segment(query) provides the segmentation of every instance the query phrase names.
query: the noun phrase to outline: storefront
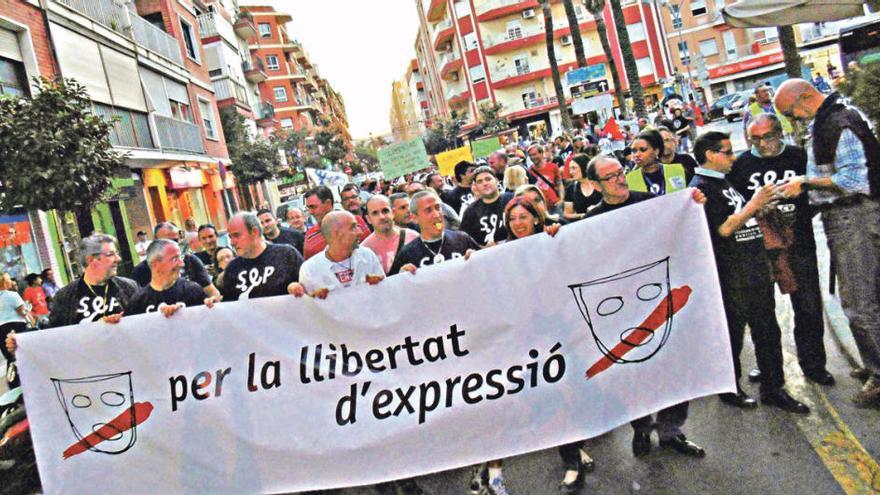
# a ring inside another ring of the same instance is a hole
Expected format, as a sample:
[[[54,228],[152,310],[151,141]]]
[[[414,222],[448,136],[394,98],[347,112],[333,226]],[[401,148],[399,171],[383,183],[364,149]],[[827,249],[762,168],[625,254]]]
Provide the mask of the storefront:
[[[24,211],[17,211],[0,215],[0,272],[6,272],[15,280],[21,281],[30,273],[39,273],[43,269],[34,239],[28,214]]]

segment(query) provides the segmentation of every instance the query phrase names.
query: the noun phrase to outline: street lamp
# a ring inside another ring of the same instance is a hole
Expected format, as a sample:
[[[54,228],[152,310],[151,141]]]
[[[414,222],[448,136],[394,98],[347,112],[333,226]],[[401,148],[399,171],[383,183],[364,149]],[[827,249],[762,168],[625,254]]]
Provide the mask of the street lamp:
[[[690,65],[691,59],[690,49],[688,49],[688,56],[685,65],[688,77],[688,86],[689,97],[691,102],[695,102],[695,96],[693,91],[692,80],[693,82]],[[679,58],[681,58],[681,49],[683,41],[683,35],[682,30],[683,22],[679,22],[677,30],[678,36],[678,48]],[[673,23],[676,16],[672,9],[673,4],[668,0],[658,0],[660,6],[665,7],[669,10]],[[675,4],[675,10],[680,20],[681,18],[681,7],[685,0],[680,0]]]

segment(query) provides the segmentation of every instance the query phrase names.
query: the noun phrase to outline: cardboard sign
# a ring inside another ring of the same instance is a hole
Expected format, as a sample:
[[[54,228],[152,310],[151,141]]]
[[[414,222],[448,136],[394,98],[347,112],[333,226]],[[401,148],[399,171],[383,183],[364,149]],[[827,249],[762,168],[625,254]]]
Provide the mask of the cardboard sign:
[[[393,144],[380,149],[377,151],[380,166],[386,179],[392,179],[398,177],[426,168],[430,164],[427,156],[423,140],[419,137],[412,140]]]
[[[470,161],[474,160],[471,148],[467,146],[458,148],[435,155],[440,174],[444,176],[451,177],[454,175],[454,168],[456,164],[463,160]]]
[[[471,142],[472,154],[474,159],[485,158],[502,148],[498,135],[487,139],[483,139]]]

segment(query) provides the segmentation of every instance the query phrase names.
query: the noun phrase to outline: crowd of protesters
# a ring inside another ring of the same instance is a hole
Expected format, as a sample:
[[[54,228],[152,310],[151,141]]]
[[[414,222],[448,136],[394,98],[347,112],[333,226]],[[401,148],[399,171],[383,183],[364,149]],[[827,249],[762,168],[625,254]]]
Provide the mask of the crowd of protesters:
[[[739,386],[745,325],[750,327],[758,368],[748,373],[748,380],[760,383],[760,403],[796,414],[810,414],[809,407],[786,392],[780,328],[775,315],[774,284],[792,299],[798,363],[807,380],[832,387],[836,380],[826,369],[824,329],[812,217],[821,212],[838,272],[843,303],[864,363],[860,376],[866,383],[853,399],[857,406],[880,407],[880,206],[877,202],[880,146],[861,114],[837,94],[823,95],[805,81],[791,79],[779,89],[770,112],[755,111],[745,129],[751,149],[736,157],[728,134],[709,131],[692,139],[677,122],[642,120],[618,150],[603,150],[602,135],[581,131],[560,134],[545,142],[513,142],[476,163],[461,161],[448,179],[432,168],[391,181],[382,179],[341,188],[339,205],[328,187],[315,187],[304,194],[305,210],[289,207],[279,219],[270,210],[237,213],[228,223],[229,246],[218,246],[218,232],[212,225],[190,226],[184,245],[199,244],[200,250],[181,249],[181,231],[171,223],[158,224],[131,279],[117,276],[118,246],[112,236],[96,234],[83,239],[79,253],[85,270],[80,278],[58,290],[50,272],[28,277],[27,304],[13,291],[8,274],[0,278],[0,311],[7,359],[14,359],[15,334],[25,330],[30,318],[52,327],[101,320],[113,323],[126,315],[160,311],[167,318],[187,307],[278,295],[325,298],[333,292],[358,284],[378,284],[388,276],[417,276],[420,269],[531,235],[554,235],[566,225],[691,187],[691,198],[705,208],[715,256],[737,380],[737,392],[720,395],[721,402],[748,411],[759,404]],[[685,402],[633,421],[632,454],[641,458],[653,450],[652,433],[656,430],[660,446],[689,457],[704,457],[705,449],[683,435],[689,405]],[[559,493],[576,493],[594,464],[583,441],[559,447],[563,471]],[[506,494],[500,459],[476,467],[467,489],[472,493]],[[812,125],[811,139],[798,146],[785,142],[796,124]],[[414,479],[377,486],[384,492],[422,493]]]

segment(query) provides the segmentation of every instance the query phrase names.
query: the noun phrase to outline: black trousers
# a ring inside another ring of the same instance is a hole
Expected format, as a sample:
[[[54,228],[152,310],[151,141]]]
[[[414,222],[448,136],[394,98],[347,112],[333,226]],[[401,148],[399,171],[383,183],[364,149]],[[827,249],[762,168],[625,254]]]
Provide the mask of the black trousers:
[[[748,286],[738,287],[727,285],[722,281],[722,292],[733,356],[736,381],[741,378],[742,372],[740,357],[743,345],[745,326],[749,326],[759,369],[761,373],[761,393],[765,394],[776,390],[784,386],[784,379],[781,340],[781,331],[775,316],[775,302],[772,284],[768,278],[755,281]]]
[[[576,442],[558,446],[558,451],[564,466],[565,470],[578,470],[580,463],[580,458],[578,450],[585,445],[585,441],[578,441]]]
[[[825,370],[826,363],[826,354],[824,346],[824,320],[816,254],[815,249],[799,251],[788,251],[789,260],[798,288],[795,292],[789,295],[792,304],[794,316],[794,327],[793,334],[796,345],[798,359],[801,369],[806,372]]]
[[[655,426],[661,439],[668,439],[680,433],[680,427],[683,426],[688,416],[689,401],[686,401],[661,410],[656,415],[656,424],[654,418],[650,415],[631,421],[631,425],[636,432],[648,432]]]

